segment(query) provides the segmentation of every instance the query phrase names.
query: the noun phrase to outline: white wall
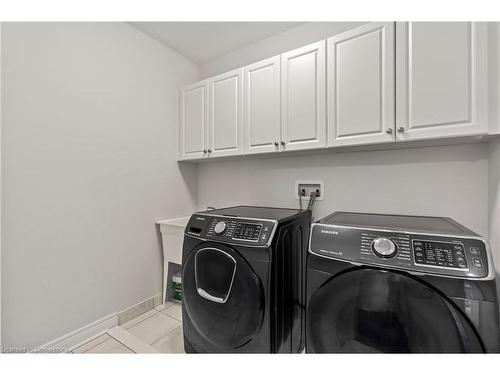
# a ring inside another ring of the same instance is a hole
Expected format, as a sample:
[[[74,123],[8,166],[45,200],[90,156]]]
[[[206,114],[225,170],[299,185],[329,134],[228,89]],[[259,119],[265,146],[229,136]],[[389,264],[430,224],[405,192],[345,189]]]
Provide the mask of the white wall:
[[[364,24],[366,22],[309,22],[276,35],[227,54],[208,61],[200,65],[200,78],[205,78],[249,64],[317,41]]]
[[[319,219],[336,210],[421,215],[450,216],[482,235],[488,235],[488,153],[487,144],[472,144],[440,147],[344,153],[333,153],[304,156],[289,156],[220,161],[201,164],[198,171],[198,201],[200,209],[210,205],[218,207],[233,204],[255,204],[288,207],[298,207],[298,202],[294,197],[294,183],[298,180],[322,180],[325,184],[324,200],[316,203],[313,215]]]
[[[2,139],[2,102],[1,98],[2,88],[2,73],[1,75],[2,67],[2,22],[0,22],[0,349],[2,346],[2,323],[1,319],[2,305],[2,269],[2,217],[1,213],[3,212],[2,205],[2,145],[1,147]]]
[[[196,167],[192,165],[179,166],[175,163],[177,139],[175,132],[178,121],[178,86],[197,80],[197,66],[129,25],[120,23],[5,23],[3,31],[2,59],[2,164],[3,179],[2,242],[2,333],[4,346],[35,345],[44,343],[109,314],[120,310],[161,291],[161,250],[154,220],[189,214],[194,210],[196,193]]]
[[[489,159],[489,242],[492,250],[496,271],[497,291],[500,301],[500,139],[490,140],[488,157]],[[500,36],[500,25],[497,21],[489,24],[488,72],[489,94],[489,115],[490,131],[496,133],[500,133],[500,115],[499,111],[500,103],[500,97],[499,93],[500,87],[500,48],[499,44]]]
[[[497,287],[500,297],[500,139],[490,140],[489,151],[489,230],[490,235],[489,240],[493,255],[497,271]],[[488,68],[489,86],[489,110],[490,129],[496,132],[500,132],[500,117],[499,113],[500,101],[499,95],[500,81],[500,50],[498,41],[500,40],[500,28],[498,22],[490,24],[489,33],[489,64]]]
[[[500,298],[500,139],[495,140],[490,142],[489,149],[489,234],[490,232],[489,241],[493,255],[496,271],[497,269],[497,290]]]

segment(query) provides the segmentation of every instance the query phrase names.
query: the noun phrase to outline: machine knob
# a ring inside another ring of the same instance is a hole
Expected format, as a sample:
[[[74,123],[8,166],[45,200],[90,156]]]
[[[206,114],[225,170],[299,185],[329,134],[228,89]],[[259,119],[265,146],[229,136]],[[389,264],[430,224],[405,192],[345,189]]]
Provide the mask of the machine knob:
[[[379,257],[389,258],[395,255],[397,251],[397,247],[395,243],[391,240],[387,238],[381,237],[379,237],[372,241],[371,245],[372,249],[376,255],[381,256]]]
[[[223,221],[219,221],[215,226],[214,230],[216,234],[221,234],[226,230],[227,226],[226,222]]]

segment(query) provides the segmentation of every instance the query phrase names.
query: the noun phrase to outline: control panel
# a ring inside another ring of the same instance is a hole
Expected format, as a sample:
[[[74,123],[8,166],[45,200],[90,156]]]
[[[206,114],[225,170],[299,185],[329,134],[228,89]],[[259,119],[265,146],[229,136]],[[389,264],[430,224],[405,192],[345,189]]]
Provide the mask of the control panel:
[[[468,269],[468,265],[463,244],[458,242],[436,242],[421,240],[413,240],[412,244],[415,261],[417,264],[450,268],[464,269],[464,270]]]
[[[429,274],[466,278],[485,278],[489,275],[488,250],[487,244],[480,237],[453,237],[425,234],[350,227],[339,225],[314,223],[311,231],[310,252],[324,257],[346,261],[357,264],[375,265]]]
[[[192,217],[186,228],[186,234],[210,240],[215,240],[219,242],[223,242],[237,244],[242,244],[250,246],[266,246],[270,243],[276,224],[274,220],[253,219],[239,218],[220,216],[207,216],[199,214]]]
[[[234,239],[247,240],[245,241],[258,242],[262,228],[262,224],[243,223],[239,222],[236,226],[235,232],[233,236]]]

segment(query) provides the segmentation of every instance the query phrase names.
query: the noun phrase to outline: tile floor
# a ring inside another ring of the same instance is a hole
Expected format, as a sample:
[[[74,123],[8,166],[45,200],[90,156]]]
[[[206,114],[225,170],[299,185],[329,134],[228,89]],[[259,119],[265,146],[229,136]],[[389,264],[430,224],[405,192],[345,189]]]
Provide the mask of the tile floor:
[[[73,353],[149,353],[155,352],[162,353],[184,353],[183,347],[182,320],[181,304],[174,302],[167,302],[163,305],[161,305],[129,321],[124,323],[89,341],[84,343],[73,350]],[[126,330],[129,333],[118,334],[122,330]]]

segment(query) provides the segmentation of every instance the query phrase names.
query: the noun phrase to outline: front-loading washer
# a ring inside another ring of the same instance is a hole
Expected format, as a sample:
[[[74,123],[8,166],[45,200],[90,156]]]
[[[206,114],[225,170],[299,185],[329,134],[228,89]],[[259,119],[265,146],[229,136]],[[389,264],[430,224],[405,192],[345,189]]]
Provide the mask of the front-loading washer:
[[[500,349],[499,311],[492,259],[487,242],[475,233],[449,218],[337,212],[312,225],[307,263],[307,294],[306,353],[497,353]]]
[[[307,210],[244,206],[226,208],[196,213],[190,218],[185,230],[182,263],[183,270],[182,275],[183,300],[182,305],[184,348],[187,353],[295,353],[303,351],[305,338],[305,264],[310,227],[311,211]]]

